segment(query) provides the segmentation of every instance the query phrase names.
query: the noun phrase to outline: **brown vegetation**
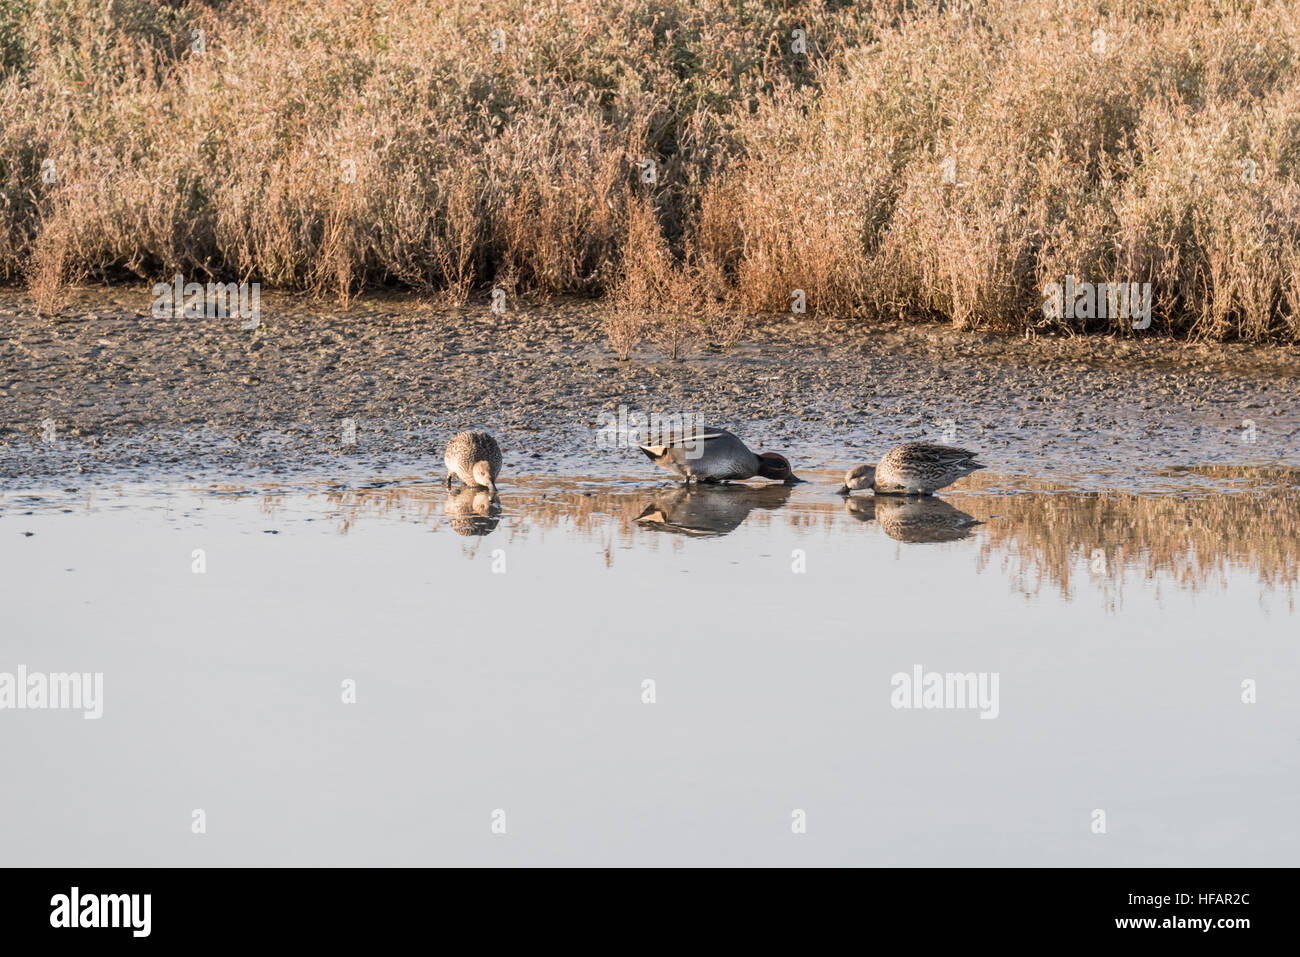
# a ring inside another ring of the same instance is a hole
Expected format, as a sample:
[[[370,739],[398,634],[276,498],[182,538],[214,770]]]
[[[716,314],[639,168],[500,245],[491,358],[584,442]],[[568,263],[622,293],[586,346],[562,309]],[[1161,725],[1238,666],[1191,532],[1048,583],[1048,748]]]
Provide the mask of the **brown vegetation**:
[[[809,313],[951,321],[960,328],[1134,334],[1127,320],[1046,318],[1043,285],[1064,279],[1153,284],[1153,335],[1300,342],[1300,4],[1295,0],[1010,0],[886,3],[630,0],[471,0],[434,4],[324,0],[168,4],[138,0],[0,0],[0,279],[27,282],[42,310],[53,311],[70,281],[212,275],[310,291],[347,304],[363,286],[397,282],[460,302],[508,274],[524,294],[609,293],[620,355],[646,335],[681,356],[703,335],[724,344],[741,334],[740,314],[789,309],[793,289],[805,290]],[[628,318],[647,241],[669,257],[654,315]]]

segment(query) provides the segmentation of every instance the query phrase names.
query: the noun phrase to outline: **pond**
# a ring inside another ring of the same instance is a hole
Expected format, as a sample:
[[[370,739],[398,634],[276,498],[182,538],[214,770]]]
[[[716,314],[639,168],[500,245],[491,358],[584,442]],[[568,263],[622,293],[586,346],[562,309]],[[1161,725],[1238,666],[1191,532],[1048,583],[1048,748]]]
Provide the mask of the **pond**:
[[[1295,469],[1219,466],[1142,476],[1141,492],[1097,488],[1093,482],[979,474],[931,501],[835,495],[838,474],[809,471],[810,484],[689,489],[646,480],[544,475],[503,478],[500,501],[412,476],[272,486],[159,483],[10,492],[0,497],[0,572],[4,580],[0,731],[6,783],[0,802],[0,859],[17,866],[256,865],[1290,865],[1300,850],[1300,667],[1295,592],[1300,566],[1300,505]],[[87,676],[80,704],[56,693],[59,675]]]

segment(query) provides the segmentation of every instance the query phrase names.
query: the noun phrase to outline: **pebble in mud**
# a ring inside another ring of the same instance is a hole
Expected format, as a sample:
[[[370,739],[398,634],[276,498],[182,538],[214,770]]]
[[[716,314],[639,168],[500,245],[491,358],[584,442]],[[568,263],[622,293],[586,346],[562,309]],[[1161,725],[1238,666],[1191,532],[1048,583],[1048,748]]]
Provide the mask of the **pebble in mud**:
[[[634,450],[601,448],[595,436],[599,413],[625,404],[632,409],[701,414],[705,421],[731,426],[760,448],[778,448],[811,466],[838,467],[875,456],[895,442],[919,438],[977,445],[995,470],[1005,472],[1120,470],[1222,462],[1300,465],[1300,351],[1280,347],[1007,337],[956,332],[945,326],[880,325],[790,317],[755,321],[738,347],[724,352],[698,349],[684,362],[670,362],[647,344],[627,364],[615,361],[600,329],[599,307],[585,299],[514,311],[500,322],[485,323],[486,301],[458,309],[434,308],[408,296],[375,295],[338,314],[299,298],[263,296],[264,324],[251,339],[234,321],[157,319],[149,313],[147,288],[79,289],[77,302],[58,320],[36,317],[20,291],[0,291],[0,386],[6,393],[0,432],[0,490],[49,485],[79,474],[94,482],[200,474],[241,480],[290,475],[441,474],[440,448],[450,433],[475,425],[504,436],[506,470],[656,478]],[[41,423],[51,417],[59,422],[59,441],[43,443]],[[356,422],[355,445],[341,442],[344,419]]]

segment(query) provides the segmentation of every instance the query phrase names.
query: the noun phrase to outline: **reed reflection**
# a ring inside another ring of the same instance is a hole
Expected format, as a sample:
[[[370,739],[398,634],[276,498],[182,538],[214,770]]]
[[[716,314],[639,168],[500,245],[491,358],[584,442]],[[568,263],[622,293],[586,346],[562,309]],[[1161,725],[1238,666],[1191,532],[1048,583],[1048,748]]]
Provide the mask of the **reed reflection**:
[[[328,491],[326,495],[341,531],[367,514],[412,521],[463,534],[485,534],[508,524],[509,540],[545,546],[548,535],[577,536],[604,544],[608,562],[620,551],[656,548],[670,531],[676,544],[689,547],[688,538],[765,535],[780,528],[810,541],[825,540],[828,547],[868,548],[875,533],[902,543],[935,542],[970,548],[977,570],[1006,577],[1013,587],[1031,596],[1047,586],[1069,597],[1084,591],[1100,592],[1110,604],[1122,596],[1123,583],[1162,579],[1190,591],[1226,587],[1230,570],[1249,570],[1257,579],[1261,592],[1282,592],[1290,602],[1300,571],[1300,485],[1292,470],[1217,467],[1177,476],[1178,485],[1166,492],[1083,491],[1041,481],[972,475],[969,486],[944,497],[924,500],[857,495],[844,502],[820,486],[742,485],[690,488],[544,478],[518,480],[502,490],[502,500],[514,521],[498,524],[502,514],[474,497],[447,499],[440,487],[418,484]],[[1187,491],[1189,478],[1204,484]]]

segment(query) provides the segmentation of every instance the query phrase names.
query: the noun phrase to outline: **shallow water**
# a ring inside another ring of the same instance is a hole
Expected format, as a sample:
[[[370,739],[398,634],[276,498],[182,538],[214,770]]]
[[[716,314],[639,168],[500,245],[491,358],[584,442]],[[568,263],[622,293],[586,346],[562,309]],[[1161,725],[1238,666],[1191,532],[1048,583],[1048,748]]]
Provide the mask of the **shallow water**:
[[[1218,467],[1142,476],[1143,495],[979,474],[939,501],[890,501],[834,496],[836,475],[812,473],[813,484],[692,490],[642,481],[523,476],[502,487],[501,502],[411,479],[272,487],[150,485],[0,496],[0,574],[5,582],[1,671],[103,673],[102,718],[86,721],[77,710],[1,710],[0,860],[13,865],[300,864],[757,864],[1293,865],[1300,847],[1300,669],[1295,592],[1300,566],[1300,504],[1294,471]],[[895,676],[934,672],[997,676],[995,707],[898,708]],[[192,833],[195,808],[205,812],[206,833]]]

